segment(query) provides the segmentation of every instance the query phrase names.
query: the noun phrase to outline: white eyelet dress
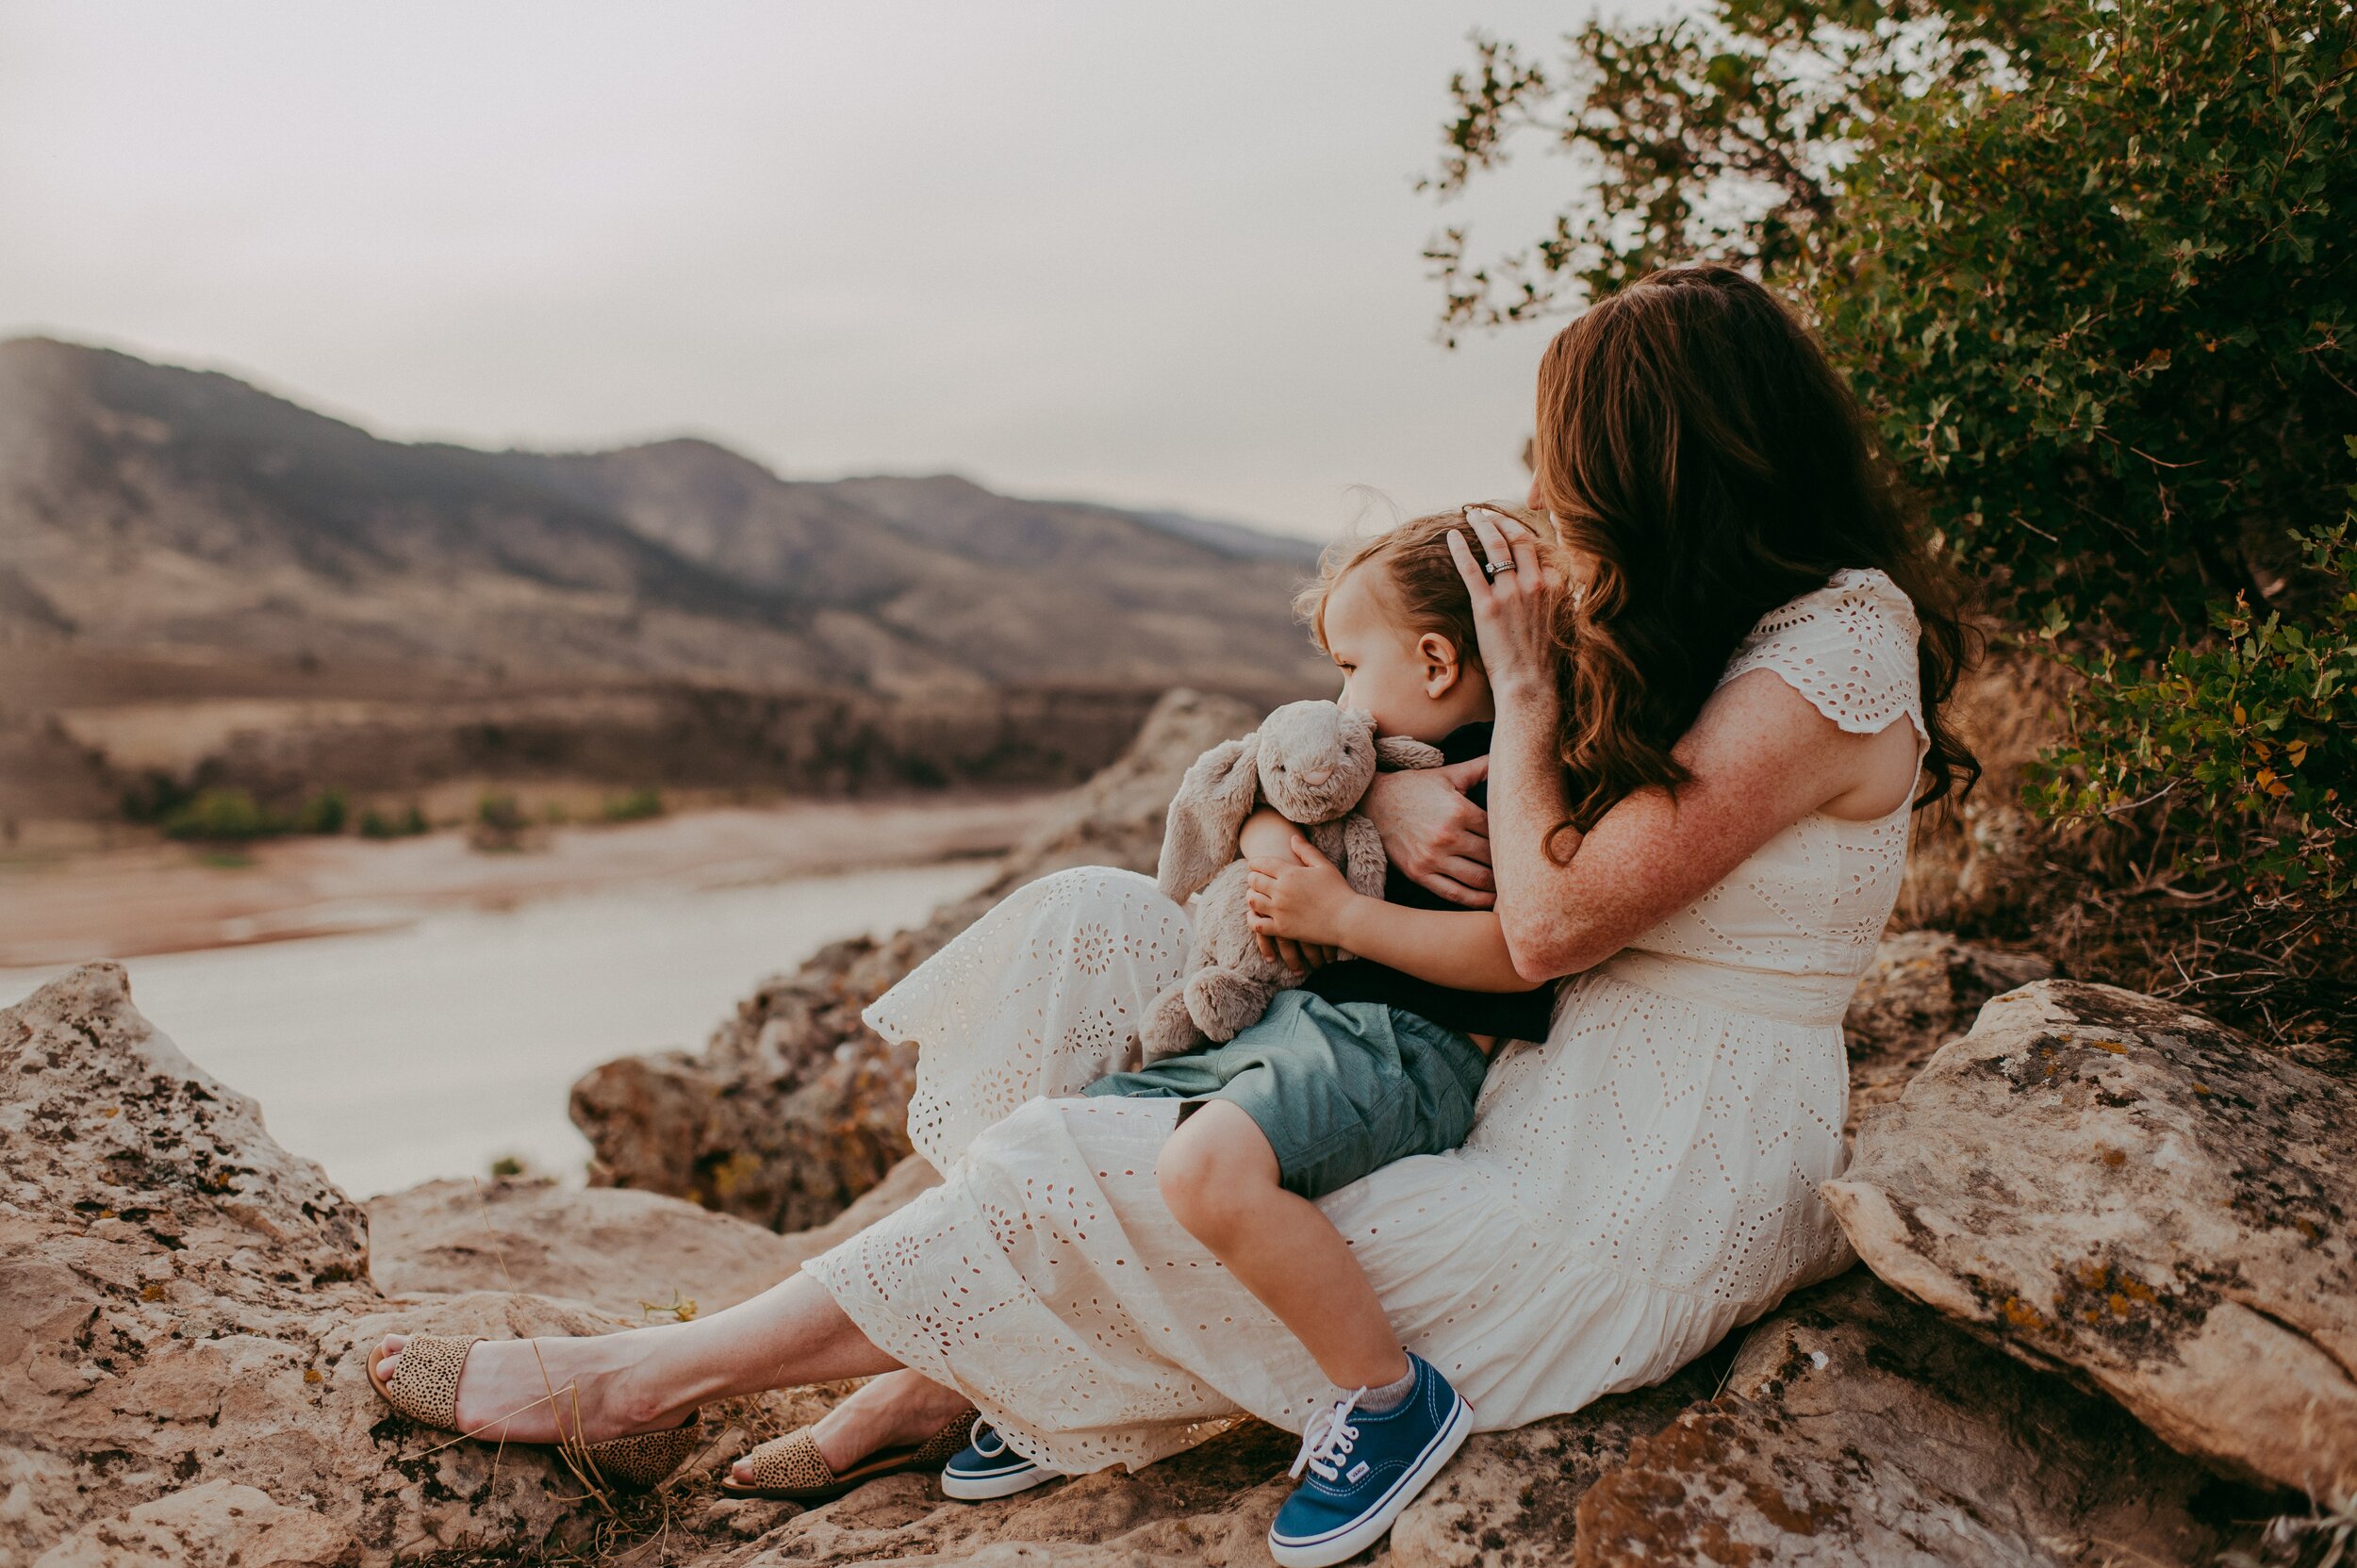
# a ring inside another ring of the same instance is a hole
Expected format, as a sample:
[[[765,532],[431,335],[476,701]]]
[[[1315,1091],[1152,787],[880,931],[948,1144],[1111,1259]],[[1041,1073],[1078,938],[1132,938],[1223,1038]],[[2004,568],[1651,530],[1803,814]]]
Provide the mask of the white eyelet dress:
[[[1692,905],[1560,989],[1548,1041],[1506,1048],[1483,1086],[1475,1131],[1459,1150],[1397,1162],[1321,1200],[1409,1345],[1442,1371],[1471,1403],[1478,1428],[1509,1428],[1662,1378],[1797,1287],[1839,1270],[1851,1257],[1816,1189],[1840,1171],[1848,1084],[1840,1018],[1898,896],[1911,820],[1904,805],[1876,822],[1809,816],[1782,833]],[[1198,1441],[1242,1411],[1295,1431],[1336,1393],[1294,1338],[1169,1215],[1153,1174],[1176,1100],[1058,1098],[1132,1064],[1143,1008],[1180,970],[1188,917],[1143,875],[1092,867],[1055,874],[1020,889],[866,1010],[874,1029],[920,1048],[910,1121],[914,1145],[946,1174],[940,1186],[805,1265],[874,1344],[903,1363],[966,1394],[1017,1451],[1064,1473],[1146,1463]],[[1874,734],[1904,718],[1922,735],[1913,607],[1881,571],[1846,570],[1760,620],[1722,677],[1772,670],[1846,731]]]

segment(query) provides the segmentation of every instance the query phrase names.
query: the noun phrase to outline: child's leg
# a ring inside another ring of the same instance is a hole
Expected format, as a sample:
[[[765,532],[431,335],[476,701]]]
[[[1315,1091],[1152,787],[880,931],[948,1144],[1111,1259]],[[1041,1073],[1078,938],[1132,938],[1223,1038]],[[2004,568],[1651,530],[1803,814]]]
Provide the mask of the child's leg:
[[[1408,1376],[1410,1366],[1376,1294],[1338,1231],[1314,1204],[1279,1185],[1280,1169],[1270,1141],[1250,1114],[1233,1103],[1212,1098],[1189,1114],[1167,1140],[1156,1167],[1160,1187],[1175,1217],[1297,1337],[1330,1380],[1341,1388],[1381,1387]]]

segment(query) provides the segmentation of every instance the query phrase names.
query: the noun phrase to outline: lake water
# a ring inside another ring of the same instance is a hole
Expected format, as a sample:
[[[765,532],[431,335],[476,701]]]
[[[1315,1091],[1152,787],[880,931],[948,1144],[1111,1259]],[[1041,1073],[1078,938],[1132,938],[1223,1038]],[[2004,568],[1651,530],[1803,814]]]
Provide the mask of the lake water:
[[[618,1055],[673,1048],[695,1049],[763,976],[792,968],[825,943],[862,933],[882,934],[921,921],[938,903],[975,892],[995,873],[991,863],[967,861],[714,888],[644,888],[555,898],[505,911],[436,913],[400,930],[127,959],[134,999],[146,1017],[207,1071],[260,1101],[271,1131],[285,1147],[318,1161],[346,1192],[363,1197],[435,1178],[484,1173],[502,1155],[577,1182],[589,1149],[566,1114],[569,1086],[585,1068]],[[0,970],[0,1004],[12,1003],[61,970]]]

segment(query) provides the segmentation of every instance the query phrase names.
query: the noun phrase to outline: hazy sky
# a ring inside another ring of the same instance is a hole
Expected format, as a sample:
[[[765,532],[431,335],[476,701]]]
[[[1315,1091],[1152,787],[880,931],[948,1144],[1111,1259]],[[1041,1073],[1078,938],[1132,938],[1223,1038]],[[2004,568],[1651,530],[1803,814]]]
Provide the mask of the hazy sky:
[[[182,0],[0,0],[0,336],[41,332],[232,371],[395,437],[578,448],[694,431],[799,476],[954,470],[1012,492],[1175,506],[1324,536],[1367,485],[1413,510],[1522,489],[1519,453],[1541,330],[1440,348],[1421,246],[1453,214],[1410,188],[1437,152],[1446,82],[1476,25],[1536,44],[1578,23],[1590,6],[1497,0],[1257,4],[789,4],[789,0],[359,6]],[[1463,212],[1498,241],[1534,233],[1571,171],[1533,153]]]

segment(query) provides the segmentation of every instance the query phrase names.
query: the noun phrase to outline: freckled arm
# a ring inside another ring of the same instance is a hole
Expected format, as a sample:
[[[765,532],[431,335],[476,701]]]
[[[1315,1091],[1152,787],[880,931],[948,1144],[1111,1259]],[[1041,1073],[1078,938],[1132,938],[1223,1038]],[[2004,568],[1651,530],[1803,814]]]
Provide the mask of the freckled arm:
[[[1845,733],[1772,671],[1753,671],[1719,688],[1673,753],[1692,775],[1674,794],[1658,787],[1640,789],[1613,805],[1587,834],[1568,831],[1558,837],[1556,862],[1543,850],[1546,834],[1567,816],[1565,784],[1554,747],[1554,692],[1500,692],[1492,755],[1491,821],[1501,929],[1518,972],[1541,980],[1591,968],[1715,885],[1775,834],[1854,784],[1878,737]]]

